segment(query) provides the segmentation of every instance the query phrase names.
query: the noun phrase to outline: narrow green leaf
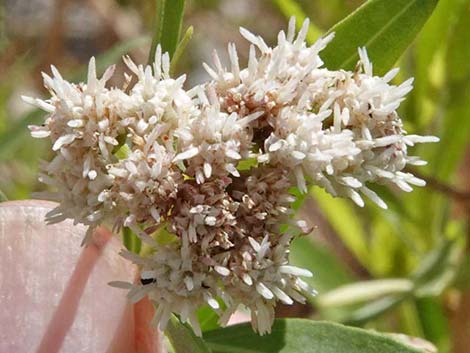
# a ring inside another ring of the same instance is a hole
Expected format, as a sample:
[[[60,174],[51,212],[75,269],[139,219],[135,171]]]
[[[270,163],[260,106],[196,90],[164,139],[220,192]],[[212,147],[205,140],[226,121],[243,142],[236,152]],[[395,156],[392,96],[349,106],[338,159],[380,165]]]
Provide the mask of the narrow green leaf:
[[[470,65],[467,64],[470,57],[470,48],[468,45],[470,38],[470,30],[468,27],[468,17],[470,14],[470,4],[467,2],[460,10],[460,15],[455,26],[452,37],[450,38],[448,54],[446,59],[447,59],[450,70],[448,70],[447,75],[454,81],[467,80],[470,73]]]
[[[435,112],[436,105],[441,97],[437,92],[433,92],[436,88],[440,91],[441,87],[432,87],[432,81],[444,81],[435,79],[445,70],[438,70],[438,66],[443,60],[436,60],[437,54],[442,54],[442,48],[446,46],[458,15],[461,11],[462,4],[466,0],[441,0],[437,5],[435,10],[420,34],[413,52],[415,60],[415,69],[413,73],[415,77],[414,88],[411,98],[414,99],[413,106],[415,110],[412,114],[408,114],[409,118],[419,121],[422,124],[429,121]]]
[[[188,324],[184,324],[179,321],[180,320],[173,315],[172,316],[168,323],[165,333],[169,339],[174,349],[174,353],[211,353],[211,351],[206,345],[203,339],[196,336],[191,328]]]
[[[371,320],[376,318],[382,315],[386,312],[394,308],[405,300],[409,296],[405,294],[400,295],[391,295],[368,303],[361,307],[350,313],[345,317],[340,320],[346,324],[355,326],[359,326],[363,325]]]
[[[153,37],[151,49],[149,55],[149,64],[154,62],[155,56],[155,52],[158,44],[160,44],[163,52],[168,52],[171,58],[172,58],[179,42],[182,25],[185,4],[185,0],[156,0],[156,18],[155,29]]]
[[[403,53],[413,40],[431,14],[438,1],[439,0],[370,0],[340,22],[331,28],[329,32],[336,32],[335,38],[322,53],[322,57],[328,69],[353,69],[358,61],[357,48],[365,46],[374,65],[374,71],[378,74],[385,74]]]
[[[282,14],[287,18],[289,18],[293,16],[297,18],[296,25],[297,29],[300,29],[304,20],[308,17],[302,9],[300,5],[294,0],[273,0],[274,5],[278,7]],[[310,23],[309,28],[306,39],[307,43],[312,43],[322,35],[322,31],[318,28],[311,22]]]
[[[421,322],[418,313],[416,306],[416,302],[413,300],[409,300],[402,302],[397,311],[399,316],[401,331],[409,335],[420,337],[422,337],[424,334]]]
[[[196,315],[197,313],[197,318],[202,332],[203,332],[220,328],[219,321],[219,316],[215,310],[206,304],[198,309]],[[221,310],[226,310],[226,305],[221,298],[217,298],[218,303]]]
[[[215,311],[214,311],[210,306],[206,305],[197,310],[197,314],[198,320],[202,331],[204,332],[209,330],[213,330],[219,328],[220,326],[218,323],[219,317]]]
[[[133,233],[131,229],[127,227],[123,227],[123,243],[127,250],[139,254],[141,250],[142,246],[142,244],[141,240],[137,235]]]
[[[468,43],[470,39],[470,26],[468,26],[468,19],[470,15],[470,5],[467,3],[462,10],[453,32],[449,39],[446,60],[446,75],[448,78],[448,100],[445,109],[445,115],[442,120],[442,125],[437,132],[441,139],[439,146],[433,146],[434,155],[429,164],[434,167],[433,175],[445,181],[449,180],[455,173],[457,165],[462,159],[469,141],[470,129],[470,109],[468,103],[468,98],[470,95],[470,82],[468,78],[470,74],[470,49]],[[446,158],[442,158],[442,150],[446,150]]]
[[[190,26],[186,31],[183,37],[179,43],[176,49],[170,65],[170,76],[174,76],[176,68],[176,67],[188,44],[192,37],[194,31],[193,26]]]
[[[127,144],[123,143],[121,146],[117,145],[113,150],[113,154],[120,160],[127,159],[130,154],[131,151],[129,146]]]
[[[362,281],[351,284],[344,285],[320,296],[317,301],[318,304],[323,307],[332,307],[344,305],[349,305],[374,300],[387,295],[407,293],[411,292],[413,288],[413,282],[408,279],[377,279],[379,280]]]
[[[417,299],[416,304],[417,310],[424,334],[425,338],[436,344],[439,349],[439,352],[450,352],[450,348],[451,344],[450,339],[451,338],[449,325],[444,307],[439,298],[429,297]]]
[[[447,240],[428,254],[416,271],[413,277],[414,277],[416,287],[415,292],[417,296],[435,296],[440,295],[455,278],[459,269],[464,249],[464,239],[457,239],[453,240]]]
[[[388,336],[370,331],[345,326],[337,324],[299,319],[286,319],[275,321],[271,334],[262,336],[256,335],[248,323],[208,332],[204,336],[208,346],[215,353],[308,353],[423,353],[424,351],[411,347]]]

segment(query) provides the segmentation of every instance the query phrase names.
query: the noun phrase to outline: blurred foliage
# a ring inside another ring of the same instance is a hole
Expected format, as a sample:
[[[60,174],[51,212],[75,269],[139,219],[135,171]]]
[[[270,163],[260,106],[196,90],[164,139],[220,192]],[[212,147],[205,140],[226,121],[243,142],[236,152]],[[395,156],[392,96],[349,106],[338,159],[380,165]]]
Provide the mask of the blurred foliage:
[[[320,227],[311,236],[299,238],[292,244],[291,259],[294,264],[311,269],[315,276],[309,281],[320,293],[318,297],[310,298],[311,309],[304,308],[302,315],[320,319],[333,320],[383,331],[399,332],[424,338],[434,343],[441,352],[466,353],[470,343],[468,335],[461,334],[458,325],[468,325],[470,292],[470,62],[470,2],[466,0],[439,0],[436,9],[416,39],[396,64],[401,68],[397,83],[411,76],[415,76],[415,88],[400,110],[408,133],[437,135],[442,139],[439,144],[418,146],[416,152],[430,163],[417,171],[429,184],[409,194],[381,187],[375,189],[387,202],[389,209],[384,211],[370,204],[361,210],[347,200],[335,199],[318,189],[314,189],[309,196],[314,209],[301,209],[302,216]],[[155,8],[149,1],[105,0],[108,12],[98,14],[97,6],[89,6],[98,21],[107,25],[85,34],[75,33],[58,38],[55,46],[50,45],[52,31],[67,31],[67,23],[57,24],[51,19],[34,35],[23,33],[11,25],[17,15],[9,13],[14,2],[8,1],[0,4],[0,200],[29,198],[43,187],[36,180],[39,159],[48,159],[46,142],[29,138],[27,125],[40,122],[44,114],[24,106],[18,96],[45,94],[39,80],[41,70],[48,70],[47,65],[54,63],[70,78],[78,79],[84,75],[84,58],[96,54],[99,68],[118,62],[122,55],[129,53],[139,62],[147,62]],[[196,77],[203,76],[199,62],[208,60],[212,48],[225,47],[228,41],[240,41],[237,26],[243,25],[274,41],[279,28],[287,26],[285,16],[309,17],[312,21],[308,39],[314,40],[364,2],[356,0],[288,0],[239,0],[188,0],[184,28],[193,25],[195,33],[186,50],[192,55],[182,55],[177,69]],[[200,316],[207,319],[206,329],[216,327],[213,314],[202,311]],[[30,3],[53,3],[45,0],[35,0]],[[392,16],[384,12],[383,21]],[[240,49],[240,60],[246,59]],[[177,43],[170,43],[174,51]]]

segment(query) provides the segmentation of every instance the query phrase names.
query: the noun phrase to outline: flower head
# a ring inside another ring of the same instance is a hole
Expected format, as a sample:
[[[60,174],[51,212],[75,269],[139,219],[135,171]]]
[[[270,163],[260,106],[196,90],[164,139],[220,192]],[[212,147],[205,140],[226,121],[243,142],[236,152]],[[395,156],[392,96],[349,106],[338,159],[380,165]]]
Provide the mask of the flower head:
[[[169,57],[158,48],[153,66],[138,66],[128,57],[123,59],[137,80],[131,89],[107,88],[106,84],[114,70],[109,68],[101,79],[97,79],[94,58],[90,62],[87,84],[67,83],[53,67],[53,77],[43,76],[52,98],[45,100],[24,98],[49,113],[44,125],[30,127],[33,137],[50,138],[54,157],[50,163],[43,163],[40,180],[56,190],[43,196],[59,201],[58,207],[48,215],[48,221],[55,222],[68,218],[93,227],[105,222],[113,224],[115,231],[127,226],[152,249],[145,256],[124,251],[122,255],[141,268],[140,282],[133,284],[114,283],[129,290],[130,300],[137,301],[147,294],[156,305],[155,321],[163,330],[172,312],[179,314],[183,321],[190,321],[199,335],[200,330],[196,314],[197,308],[207,304],[220,316],[220,324],[226,325],[231,314],[242,305],[251,311],[253,328],[262,334],[270,331],[277,301],[289,304],[315,293],[300,276],[311,276],[310,272],[290,265],[288,255],[291,241],[299,232],[308,233],[304,222],[295,221],[291,204],[295,199],[289,190],[295,185],[304,193],[312,186],[321,186],[334,196],[349,197],[360,206],[364,206],[363,194],[385,209],[385,204],[369,186],[374,183],[394,185],[411,192],[411,185],[424,185],[423,181],[403,170],[409,164],[419,165],[425,163],[407,152],[416,143],[437,141],[436,137],[407,135],[397,109],[412,87],[411,79],[397,86],[390,82],[397,73],[396,68],[382,77],[375,75],[365,49],[359,49],[360,60],[355,71],[333,70],[323,67],[320,53],[334,36],[329,35],[310,46],[305,43],[308,20],[296,37],[292,18],[286,35],[282,30],[274,47],[268,46],[262,38],[242,29],[241,33],[251,44],[248,66],[241,69],[235,45],[229,44],[230,69],[224,68],[218,56],[214,53],[214,68],[204,65],[212,80],[188,90],[184,89],[185,76],[174,79],[169,76]]]

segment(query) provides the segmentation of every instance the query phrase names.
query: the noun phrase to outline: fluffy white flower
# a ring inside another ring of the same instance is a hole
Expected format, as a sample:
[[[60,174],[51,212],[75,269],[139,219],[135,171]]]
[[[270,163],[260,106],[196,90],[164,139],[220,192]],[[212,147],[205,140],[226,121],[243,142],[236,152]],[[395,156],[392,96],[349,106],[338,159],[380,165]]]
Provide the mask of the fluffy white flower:
[[[102,221],[103,212],[97,201],[98,196],[102,190],[111,185],[112,179],[106,174],[106,166],[112,159],[112,151],[118,143],[117,138],[120,132],[120,120],[115,112],[115,108],[119,101],[116,91],[107,89],[105,85],[114,71],[114,66],[107,69],[101,79],[97,79],[95,61],[93,57],[89,64],[87,84],[71,84],[64,80],[56,68],[52,67],[53,77],[43,74],[45,86],[51,94],[51,98],[47,100],[34,99],[23,97],[26,102],[31,103],[46,111],[49,115],[45,122],[42,126],[29,126],[33,137],[50,137],[55,156],[49,164],[42,163],[43,172],[40,176],[40,180],[55,189],[54,193],[42,193],[42,197],[61,202],[59,206],[47,215],[48,222],[58,222],[70,217],[78,222],[93,226]]]
[[[403,170],[409,164],[424,165],[418,157],[408,155],[408,148],[416,143],[435,142],[437,137],[407,135],[397,110],[412,86],[411,79],[397,86],[390,82],[397,73],[396,68],[383,76],[375,76],[365,49],[359,49],[360,62],[355,71],[333,71],[323,67],[321,51],[334,36],[330,35],[309,46],[305,43],[308,20],[295,37],[295,22],[292,18],[286,35],[282,30],[274,47],[268,46],[262,38],[242,29],[241,33],[251,44],[247,68],[240,68],[235,45],[229,44],[230,68],[226,70],[214,52],[214,68],[204,65],[213,79],[188,91],[184,89],[185,75],[175,79],[169,77],[169,56],[158,47],[153,66],[138,66],[128,57],[123,59],[137,80],[131,89],[106,88],[106,83],[113,73],[113,66],[97,79],[94,58],[90,62],[87,84],[70,84],[52,67],[53,77],[44,74],[44,82],[52,97],[46,100],[23,98],[49,113],[44,125],[30,127],[32,136],[51,139],[54,156],[51,162],[43,162],[40,180],[55,190],[42,196],[59,201],[59,206],[48,215],[48,222],[56,222],[69,218],[92,227],[111,221],[116,231],[125,225],[151,246],[152,252],[144,257],[124,251],[124,256],[141,267],[141,282],[136,284],[113,283],[130,290],[129,297],[135,302],[147,294],[157,306],[155,320],[163,330],[172,312],[177,313],[201,334],[195,311],[205,303],[214,308],[223,326],[240,305],[251,310],[253,328],[262,334],[271,330],[276,302],[291,304],[315,292],[299,277],[312,275],[309,271],[291,266],[288,261],[289,245],[298,230],[308,233],[304,222],[293,222],[291,203],[295,200],[288,190],[295,184],[304,193],[313,185],[321,186],[334,196],[349,197],[360,206],[364,205],[361,193],[385,208],[385,204],[369,186],[374,183],[390,184],[411,192],[411,185],[424,186],[424,181]],[[128,85],[132,77],[125,75]]]
[[[238,162],[249,157],[252,146],[252,132],[249,124],[259,117],[262,113],[254,113],[241,118],[235,112],[230,114],[220,111],[218,104],[202,107],[200,115],[190,120],[186,126],[182,126],[174,133],[178,138],[178,147],[182,150],[175,158],[175,162],[185,161],[187,166],[186,173],[195,177],[199,184],[212,177],[221,177],[230,174],[236,177],[240,175],[236,167]]]
[[[261,112],[262,116],[252,123],[255,127],[263,128],[267,125],[273,126],[280,109],[286,106],[302,104],[308,99],[305,88],[307,83],[313,80],[322,79],[316,73],[323,64],[319,54],[333,38],[333,33],[320,39],[313,46],[307,46],[305,39],[308,30],[309,20],[305,21],[299,33],[295,39],[295,18],[291,18],[287,35],[282,30],[278,36],[278,44],[274,47],[269,47],[260,36],[257,36],[242,28],[240,32],[251,44],[249,56],[248,67],[240,70],[237,52],[234,44],[229,44],[228,51],[231,64],[230,71],[223,67],[217,54],[214,52],[213,58],[215,69],[205,64],[204,66],[214,80],[206,85],[216,90],[223,109],[229,113],[236,112],[242,117],[255,112]],[[261,53],[256,55],[256,48]]]
[[[155,63],[151,66],[136,65],[129,57],[124,57],[124,61],[131,71],[137,77],[137,81],[130,91],[128,96],[123,94],[119,114],[123,119],[123,123],[131,129],[135,131],[135,134],[142,136],[146,134],[150,134],[155,124],[160,124],[164,127],[162,137],[166,138],[165,142],[171,145],[174,131],[183,122],[188,120],[190,116],[198,114],[198,110],[193,103],[190,97],[182,87],[187,76],[183,75],[176,79],[169,78],[169,58],[168,53],[162,54],[160,46],[157,46],[155,58]]]

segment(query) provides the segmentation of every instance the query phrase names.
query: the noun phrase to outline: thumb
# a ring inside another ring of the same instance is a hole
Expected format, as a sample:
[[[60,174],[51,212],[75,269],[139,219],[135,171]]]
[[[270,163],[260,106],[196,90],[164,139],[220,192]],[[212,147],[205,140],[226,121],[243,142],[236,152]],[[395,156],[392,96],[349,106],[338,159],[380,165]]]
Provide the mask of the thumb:
[[[45,214],[57,205],[43,201],[18,201],[0,203],[0,295],[5,310],[0,317],[0,352],[70,353],[80,351],[119,353],[150,353],[161,352],[157,333],[150,328],[146,317],[150,304],[144,302],[135,307],[130,305],[123,291],[106,285],[109,281],[120,280],[132,282],[136,275],[136,268],[118,255],[122,244],[104,228],[97,229],[91,244],[83,248],[79,246],[87,229],[80,226],[75,226],[69,221],[47,226],[44,221]]]

